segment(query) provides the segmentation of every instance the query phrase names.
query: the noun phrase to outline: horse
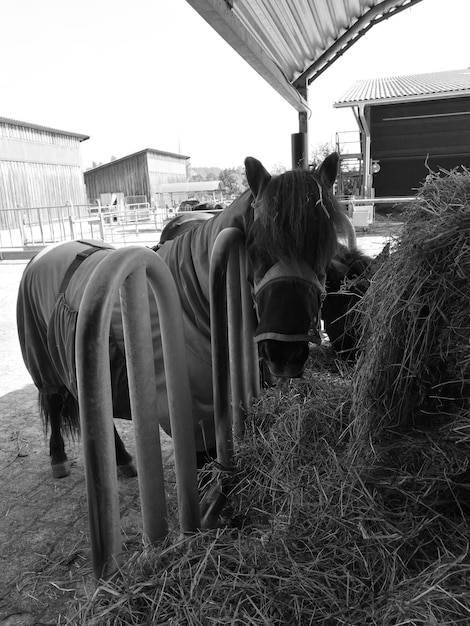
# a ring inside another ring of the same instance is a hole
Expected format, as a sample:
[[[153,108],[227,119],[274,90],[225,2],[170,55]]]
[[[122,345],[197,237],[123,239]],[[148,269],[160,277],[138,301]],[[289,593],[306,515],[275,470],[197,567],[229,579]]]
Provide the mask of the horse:
[[[165,224],[160,236],[159,244],[162,244],[179,236],[190,230],[196,226],[213,217],[215,212],[207,210],[200,210],[196,212],[192,211],[184,212],[178,214]]]
[[[254,337],[261,357],[273,376],[285,378],[301,376],[308,356],[309,327],[317,320],[325,290],[326,270],[337,249],[338,237],[348,231],[347,218],[332,192],[338,169],[339,156],[333,152],[314,173],[306,170],[294,170],[272,177],[257,158],[246,157],[245,168],[249,187],[228,207],[203,223],[159,247],[157,252],[170,269],[180,296],[191,395],[198,468],[216,454],[213,410],[209,296],[209,267],[211,252],[218,234],[227,227],[237,227],[245,236],[247,272],[258,322]],[[27,266],[20,283],[17,306],[18,333],[24,361],[39,392],[41,412],[46,428],[50,427],[50,455],[53,476],[58,478],[68,475],[70,470],[62,436],[64,429],[73,433],[79,429],[75,352],[76,322],[84,289],[94,269],[114,248],[102,242],[78,240],[42,250]],[[113,412],[114,417],[131,419],[120,304],[118,297],[112,311],[109,343]],[[155,413],[163,429],[171,435],[157,306],[154,297],[149,293],[157,393],[158,400]],[[127,475],[134,475],[136,469],[115,428],[117,466]]]
[[[326,288],[326,295],[322,308],[322,317],[325,329],[333,348],[340,358],[352,363],[357,359],[361,329],[361,322],[356,312],[355,308],[367,290],[370,280],[370,273],[374,259],[355,247],[349,248],[340,244],[327,269]]]
[[[324,323],[325,330],[333,348],[339,357],[352,363],[356,359],[360,334],[360,322],[355,313],[355,307],[363,296],[369,284],[369,272],[374,259],[357,248],[353,225],[348,231],[348,245],[339,244],[337,249],[326,270],[326,296],[321,309],[321,317]],[[202,224],[213,217],[215,212],[205,211],[200,211],[196,213],[183,213],[176,216],[166,224],[161,234],[160,241],[153,249],[158,249],[164,243],[173,239]]]

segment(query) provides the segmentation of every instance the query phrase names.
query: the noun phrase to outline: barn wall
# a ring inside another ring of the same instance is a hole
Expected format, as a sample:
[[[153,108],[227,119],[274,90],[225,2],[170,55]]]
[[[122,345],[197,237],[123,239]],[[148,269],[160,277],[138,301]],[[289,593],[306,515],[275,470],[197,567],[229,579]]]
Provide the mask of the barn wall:
[[[148,158],[149,185],[151,192],[151,199],[155,200],[160,184],[171,183],[186,182],[187,178],[187,159],[167,154],[162,154],[152,151],[148,151]]]
[[[178,156],[151,150],[145,150],[140,152],[88,171],[84,175],[87,193],[90,200],[99,198],[101,193],[122,193],[126,196],[134,196],[145,195],[148,202],[152,202],[160,184],[164,182],[177,182],[186,181],[186,157]]]
[[[372,159],[380,161],[380,172],[374,176],[374,187],[377,197],[413,194],[424,180],[428,172],[425,163],[433,169],[452,169],[461,165],[470,166],[470,97],[437,100],[375,106],[370,107],[371,145]]]
[[[15,123],[0,121],[0,208],[51,206],[64,205],[67,201],[76,204],[86,204],[86,195],[81,165],[80,144],[80,137],[42,128],[35,128],[30,125],[22,127],[20,122]]]
[[[87,200],[81,168],[71,166],[36,163],[13,162],[0,160],[0,208],[37,207],[64,206],[68,201],[75,205],[86,204]]]
[[[149,191],[147,163],[145,152],[141,152],[85,172],[84,176],[87,193],[90,200],[99,199],[101,193],[122,193],[126,196],[130,196],[145,195],[148,199],[149,195]]]

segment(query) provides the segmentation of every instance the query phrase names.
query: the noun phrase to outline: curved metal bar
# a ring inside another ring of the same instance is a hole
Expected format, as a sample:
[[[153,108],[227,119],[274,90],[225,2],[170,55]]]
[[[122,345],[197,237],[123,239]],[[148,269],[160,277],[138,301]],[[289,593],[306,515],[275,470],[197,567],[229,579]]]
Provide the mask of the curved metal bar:
[[[249,406],[254,398],[258,397],[260,393],[260,376],[259,371],[258,348],[254,338],[257,325],[257,318],[251,292],[251,287],[247,279],[247,255],[245,246],[240,246],[239,253],[240,276],[243,277],[240,283],[242,307],[242,331],[243,353],[244,394],[245,408]],[[235,432],[235,436],[242,436],[243,432],[243,427],[240,432]]]
[[[109,359],[109,331],[113,307],[119,290],[122,286],[123,319],[126,347],[132,412],[136,430],[136,451],[145,535],[152,541],[166,533],[166,507],[163,494],[163,472],[159,445],[158,420],[155,414],[156,396],[148,298],[148,282],[156,299],[160,320],[170,416],[175,449],[175,461],[180,513],[180,526],[183,532],[194,531],[199,525],[199,503],[196,474],[196,460],[188,374],[185,366],[185,352],[180,303],[171,273],[163,261],[150,250],[140,247],[131,247],[111,252],[95,270],[84,293],[77,322],[76,343],[77,378],[84,452],[93,566],[96,576],[108,576],[114,571],[121,548],[120,524],[113,428],[113,416]]]
[[[244,242],[244,235],[239,229],[232,227],[222,230],[216,240],[212,251],[210,265],[210,299],[214,410],[218,461],[225,467],[230,467],[233,451],[232,416],[233,414],[233,432],[237,437],[243,434],[243,423],[245,412],[252,398],[259,394],[259,380],[257,350],[254,341],[254,326],[256,322],[249,284],[246,279],[246,254]],[[230,399],[229,378],[231,382],[232,403]]]

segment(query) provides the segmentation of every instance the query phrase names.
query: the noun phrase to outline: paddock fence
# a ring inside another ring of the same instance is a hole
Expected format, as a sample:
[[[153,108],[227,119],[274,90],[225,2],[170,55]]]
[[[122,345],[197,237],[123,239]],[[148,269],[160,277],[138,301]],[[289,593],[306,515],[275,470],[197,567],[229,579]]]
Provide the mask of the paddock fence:
[[[104,241],[120,247],[137,243],[151,245],[157,244],[166,219],[175,214],[165,208],[154,208],[147,202],[134,202],[120,206],[102,206],[98,204],[75,205],[67,202],[64,206],[42,207],[21,207],[13,209],[0,209],[0,260],[6,258],[30,258],[45,246],[75,239],[92,239]]]

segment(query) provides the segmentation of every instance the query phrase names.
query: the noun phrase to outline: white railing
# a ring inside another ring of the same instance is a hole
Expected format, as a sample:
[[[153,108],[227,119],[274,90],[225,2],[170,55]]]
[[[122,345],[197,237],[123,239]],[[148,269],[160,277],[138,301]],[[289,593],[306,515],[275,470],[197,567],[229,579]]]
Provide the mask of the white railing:
[[[400,204],[407,204],[415,201],[419,198],[416,196],[402,196],[392,197],[368,198],[351,196],[346,201],[348,208],[348,214],[356,228],[368,229],[370,225],[374,223],[375,219],[375,204],[381,204],[393,205]]]
[[[155,209],[146,202],[139,202],[122,206],[100,206],[99,204],[75,205],[68,203],[62,206],[48,207],[22,207],[14,209],[0,209],[0,258],[10,255],[27,258],[49,244],[76,239],[88,239],[101,240],[118,245],[130,245],[138,243],[153,245],[157,243],[165,221],[171,214],[165,209]]]

